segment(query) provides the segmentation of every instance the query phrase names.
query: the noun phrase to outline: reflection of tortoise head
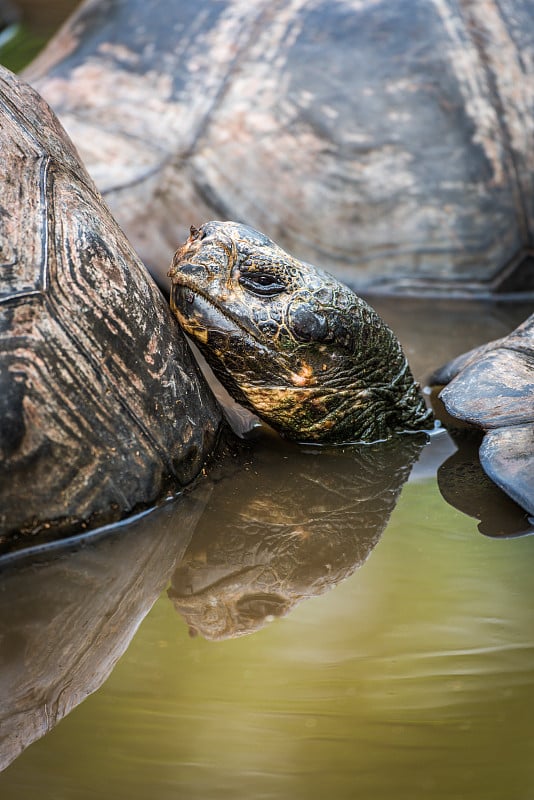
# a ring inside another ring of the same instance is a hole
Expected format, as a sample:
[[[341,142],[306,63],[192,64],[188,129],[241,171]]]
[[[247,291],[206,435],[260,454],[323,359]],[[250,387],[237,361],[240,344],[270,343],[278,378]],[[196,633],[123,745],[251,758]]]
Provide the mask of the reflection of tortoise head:
[[[422,446],[422,437],[401,437],[379,444],[346,450],[318,452],[295,447],[290,458],[281,460],[278,443],[259,444],[253,454],[252,467],[232,476],[232,485],[222,480],[215,488],[216,494],[200,521],[189,547],[173,576],[169,596],[178,612],[185,618],[192,632],[213,640],[234,637],[255,631],[274,619],[285,615],[302,600],[322,594],[335,586],[362,565],[378,542],[403,485]]]
[[[271,540],[268,547],[260,547],[256,536],[262,537],[261,531],[251,536],[235,537],[230,535],[231,542],[225,541],[225,535],[214,537],[213,548],[226,550],[228,574],[216,580],[220,570],[205,551],[201,554],[195,551],[196,538],[174,576],[168,593],[176,609],[188,622],[191,634],[200,633],[203,637],[214,640],[234,637],[254,632],[275,619],[286,615],[303,599],[321,594],[332,588],[361,565],[380,537],[381,530],[376,531],[376,537],[363,540],[348,535],[344,542],[335,536],[326,548],[321,535],[315,536],[312,531],[295,530],[286,532]],[[186,591],[202,581],[215,577],[215,581],[198,590]],[[252,563],[250,547],[258,559],[257,565]]]
[[[300,598],[288,598],[272,593],[251,591],[248,595],[246,588],[236,584],[234,576],[230,576],[229,581],[193,595],[180,595],[174,586],[168,592],[176,610],[187,621],[191,635],[201,634],[205,639],[216,640],[232,638],[254,632],[275,619],[288,613]]]

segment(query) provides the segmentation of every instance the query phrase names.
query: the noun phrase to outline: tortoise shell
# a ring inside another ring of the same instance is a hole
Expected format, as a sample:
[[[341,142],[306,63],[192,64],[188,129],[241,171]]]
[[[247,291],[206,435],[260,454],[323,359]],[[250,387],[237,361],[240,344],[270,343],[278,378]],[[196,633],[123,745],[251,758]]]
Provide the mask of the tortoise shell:
[[[188,225],[210,219],[234,219],[260,229],[299,258],[322,266],[359,289],[469,294],[534,288],[531,252],[534,221],[534,47],[532,36],[534,9],[531,3],[439,0],[308,0],[274,5],[268,0],[197,0],[194,5],[167,0],[94,0],[84,3],[27,73],[62,119],[116,217],[147,265],[161,275],[177,242],[184,239]]]
[[[82,522],[115,519],[137,505],[153,502],[166,491],[174,491],[194,478],[214,441],[221,415],[189,354],[182,335],[165,302],[108,211],[65,134],[42,98],[8,71],[0,69],[0,409],[0,536],[16,531],[36,532],[51,526],[67,530]]]

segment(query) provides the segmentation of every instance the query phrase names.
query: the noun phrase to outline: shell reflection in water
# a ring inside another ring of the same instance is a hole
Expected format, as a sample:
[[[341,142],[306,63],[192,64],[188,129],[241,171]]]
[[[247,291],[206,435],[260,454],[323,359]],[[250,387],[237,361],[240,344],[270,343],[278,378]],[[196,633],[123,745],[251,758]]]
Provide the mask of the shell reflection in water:
[[[0,697],[0,771],[4,769],[30,744],[44,735],[107,679],[121,655],[125,652],[139,625],[162,591],[190,539],[206,498],[206,488],[199,492],[121,525],[107,528],[89,535],[5,556],[0,562]]]
[[[413,464],[426,440],[425,435],[410,435],[373,445],[341,449],[293,448],[282,451],[279,443],[263,443],[256,446],[250,464],[229,481],[222,481],[217,485],[188,549],[173,576],[169,595],[176,609],[187,621],[192,635],[199,634],[208,639],[222,639],[251,633],[276,618],[285,615],[300,601],[323,593],[333,587],[363,564],[379,540]]]

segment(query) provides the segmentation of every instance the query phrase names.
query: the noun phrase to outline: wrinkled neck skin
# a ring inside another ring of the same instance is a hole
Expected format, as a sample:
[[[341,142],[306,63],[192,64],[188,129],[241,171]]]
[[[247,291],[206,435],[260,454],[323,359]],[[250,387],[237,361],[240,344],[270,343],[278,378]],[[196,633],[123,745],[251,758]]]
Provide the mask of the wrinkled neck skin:
[[[335,444],[384,440],[399,432],[429,428],[430,416],[395,335],[368,305],[330,275],[294,259],[261,234],[237,223],[207,223],[177,251],[170,273],[172,280],[171,305],[184,330],[193,338],[221,382],[233,396],[287,438],[305,442]],[[274,289],[255,285],[259,275],[263,281],[272,281]],[[260,291],[279,291],[271,296],[256,294]]]

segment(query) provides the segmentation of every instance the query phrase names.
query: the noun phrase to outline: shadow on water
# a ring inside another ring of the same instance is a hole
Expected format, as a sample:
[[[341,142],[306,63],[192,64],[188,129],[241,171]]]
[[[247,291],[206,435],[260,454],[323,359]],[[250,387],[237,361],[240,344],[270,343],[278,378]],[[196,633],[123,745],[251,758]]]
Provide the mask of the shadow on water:
[[[459,436],[456,443],[442,430],[430,441],[422,436],[407,436],[372,446],[325,450],[290,446],[266,439],[259,440],[248,464],[228,481],[216,485],[184,557],[176,567],[168,595],[177,611],[188,623],[190,635],[217,640],[249,634],[289,612],[301,601],[325,593],[350,575],[368,559],[383,533],[403,487],[412,472],[415,481],[438,475],[438,485],[443,498],[454,508],[480,521],[479,531],[485,535],[500,538],[528,535],[534,532],[526,513],[487,478],[480,465],[476,440]]]

